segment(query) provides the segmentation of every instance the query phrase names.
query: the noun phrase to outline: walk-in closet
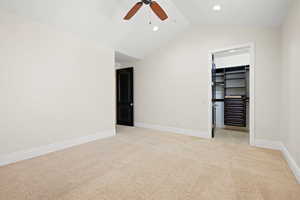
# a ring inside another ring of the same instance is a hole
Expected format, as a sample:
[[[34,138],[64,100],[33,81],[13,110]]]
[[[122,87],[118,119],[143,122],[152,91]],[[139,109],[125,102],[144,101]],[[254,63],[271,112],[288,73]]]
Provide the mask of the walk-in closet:
[[[214,63],[213,61],[212,78],[213,115],[214,135],[216,139],[220,138],[233,142],[249,144],[249,105],[250,98],[249,94],[250,70],[250,55],[247,49],[241,49],[236,51],[224,52],[213,55]]]

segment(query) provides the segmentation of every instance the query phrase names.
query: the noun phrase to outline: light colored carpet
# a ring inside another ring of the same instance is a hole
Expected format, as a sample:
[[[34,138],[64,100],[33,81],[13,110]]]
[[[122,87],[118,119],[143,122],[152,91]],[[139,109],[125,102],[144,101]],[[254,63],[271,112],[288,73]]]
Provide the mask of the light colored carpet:
[[[30,160],[21,162],[0,168],[0,200],[7,200],[147,200],[256,200],[300,200],[300,188],[280,152],[241,145],[201,139],[180,135],[155,131],[146,129],[121,127],[117,137],[101,140]]]
[[[250,133],[243,131],[233,130],[217,128],[215,130],[215,136],[214,140],[220,142],[230,143],[237,144],[245,145],[249,145],[249,139],[250,141],[249,134]]]

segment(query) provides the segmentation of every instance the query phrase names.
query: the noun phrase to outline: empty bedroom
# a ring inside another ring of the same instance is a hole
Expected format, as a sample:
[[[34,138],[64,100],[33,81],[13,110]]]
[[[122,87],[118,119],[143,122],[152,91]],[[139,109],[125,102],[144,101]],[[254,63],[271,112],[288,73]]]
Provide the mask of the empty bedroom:
[[[300,100],[298,78],[300,68],[298,60],[300,49],[300,1],[296,0],[130,0],[0,0],[0,200],[215,200],[300,200],[300,145],[299,124]]]

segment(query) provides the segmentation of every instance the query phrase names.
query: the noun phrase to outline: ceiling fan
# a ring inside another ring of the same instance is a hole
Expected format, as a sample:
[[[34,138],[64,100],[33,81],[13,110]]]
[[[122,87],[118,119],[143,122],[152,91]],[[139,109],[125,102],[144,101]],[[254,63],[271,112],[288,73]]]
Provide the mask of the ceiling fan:
[[[142,4],[149,5],[153,12],[163,21],[167,19],[168,17],[168,15],[166,13],[156,1],[150,0],[141,0],[141,2],[136,3],[133,7],[127,14],[124,18],[124,20],[130,20],[139,10],[139,9],[144,5]]]

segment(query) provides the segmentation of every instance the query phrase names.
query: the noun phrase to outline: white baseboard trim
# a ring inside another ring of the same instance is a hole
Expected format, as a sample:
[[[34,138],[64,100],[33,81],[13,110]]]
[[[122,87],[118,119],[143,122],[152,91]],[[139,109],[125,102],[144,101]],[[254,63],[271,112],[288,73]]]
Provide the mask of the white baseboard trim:
[[[300,168],[288,150],[282,142],[278,141],[260,140],[255,140],[255,146],[259,147],[264,148],[270,149],[277,150],[281,151],[285,158],[289,166],[296,178],[299,184],[300,184]]]
[[[255,141],[255,145],[253,146],[264,148],[276,150],[281,150],[282,148],[282,143],[278,141],[263,140],[257,139]]]
[[[210,139],[212,137],[210,137],[208,132],[203,132],[192,130],[178,128],[172,127],[163,126],[159,125],[150,124],[146,123],[136,122],[135,125],[137,127],[151,129],[162,131],[175,133],[185,135],[197,137],[202,138]]]
[[[288,150],[285,146],[285,145],[282,144],[282,150],[281,150],[284,156],[287,161],[289,166],[296,178],[299,184],[300,184],[300,167],[299,167],[294,159]]]
[[[111,137],[116,135],[116,133],[115,129],[112,130],[102,131],[96,134],[70,140],[52,144],[47,145],[27,150],[21,151],[16,152],[8,154],[9,155],[0,156],[0,166],[2,166],[29,159],[47,154],[65,149],[75,146],[90,142],[97,140],[106,138]]]

